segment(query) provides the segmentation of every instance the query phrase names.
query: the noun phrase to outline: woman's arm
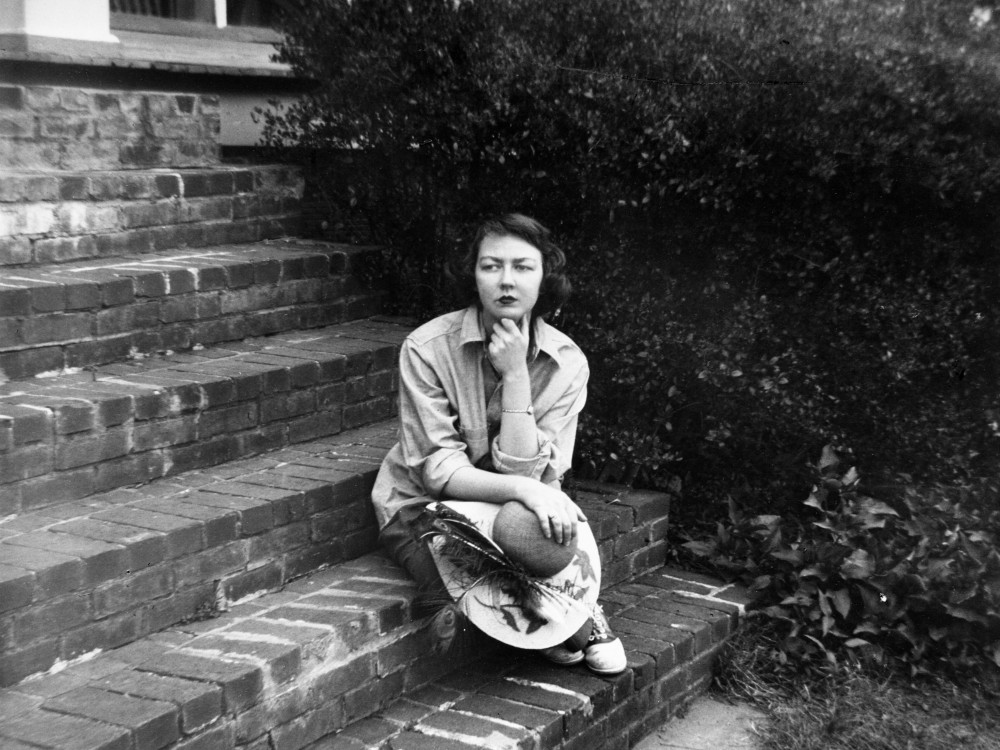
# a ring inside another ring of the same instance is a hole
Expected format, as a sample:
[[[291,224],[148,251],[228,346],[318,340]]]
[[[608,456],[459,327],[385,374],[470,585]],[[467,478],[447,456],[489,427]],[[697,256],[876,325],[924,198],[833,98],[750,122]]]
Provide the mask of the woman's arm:
[[[502,319],[495,324],[488,349],[491,360],[502,377],[503,385],[501,404],[502,411],[499,438],[500,449],[508,455],[521,458],[534,457],[540,449],[534,415],[531,411],[532,400],[531,387],[527,363],[527,354],[529,342],[529,316],[525,315],[519,326],[509,319]]]
[[[574,347],[564,348],[556,370],[543,380],[544,384],[536,394],[528,381],[527,365],[520,357],[520,347],[507,347],[513,354],[505,364],[508,368],[504,375],[501,406],[504,410],[499,431],[490,446],[493,464],[498,473],[528,476],[547,484],[556,484],[569,469],[575,443],[578,417],[586,402],[589,371],[585,357]],[[494,334],[498,344],[503,345],[512,338],[513,331],[508,327]],[[526,413],[529,405],[534,405],[534,414]],[[494,347],[491,352],[502,353],[500,347]]]
[[[399,361],[399,436],[403,460],[415,483],[430,497],[439,498],[453,471],[461,467],[472,466],[467,454],[467,445],[460,437],[457,425],[457,415],[436,371],[434,363],[423,349],[409,338],[402,344]]]
[[[586,517],[576,504],[561,490],[524,476],[497,474],[470,466],[455,470],[444,489],[444,495],[457,499],[497,503],[503,503],[513,500],[519,501],[535,514],[546,538],[554,538],[559,544],[568,544],[576,537],[578,521],[587,521]]]

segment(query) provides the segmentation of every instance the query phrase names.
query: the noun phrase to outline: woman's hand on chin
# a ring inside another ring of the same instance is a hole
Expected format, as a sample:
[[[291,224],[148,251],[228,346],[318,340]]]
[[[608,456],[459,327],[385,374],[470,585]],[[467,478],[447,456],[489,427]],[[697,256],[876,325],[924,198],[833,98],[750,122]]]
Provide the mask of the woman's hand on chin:
[[[528,480],[531,484],[526,486],[518,500],[537,516],[544,537],[553,539],[560,544],[571,544],[577,535],[578,522],[585,522],[587,518],[579,507],[564,492],[534,480]]]
[[[494,323],[488,350],[490,358],[495,368],[504,376],[508,376],[516,371],[518,367],[526,368],[529,338],[530,315],[526,314],[522,318],[520,324],[508,318],[503,318]]]

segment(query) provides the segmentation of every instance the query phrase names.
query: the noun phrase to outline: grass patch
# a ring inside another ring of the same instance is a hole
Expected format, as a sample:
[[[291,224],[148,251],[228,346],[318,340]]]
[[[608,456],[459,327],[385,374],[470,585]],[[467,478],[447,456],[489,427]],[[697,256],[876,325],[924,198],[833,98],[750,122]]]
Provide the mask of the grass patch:
[[[994,669],[975,675],[950,680],[939,676],[910,679],[906,676],[857,665],[842,665],[830,669],[804,670],[785,661],[778,647],[778,634],[772,625],[750,619],[730,641],[720,661],[715,687],[727,698],[748,702],[763,710],[769,719],[758,728],[762,750],[952,750],[957,747],[973,750],[997,750],[1000,746],[1000,671]]]

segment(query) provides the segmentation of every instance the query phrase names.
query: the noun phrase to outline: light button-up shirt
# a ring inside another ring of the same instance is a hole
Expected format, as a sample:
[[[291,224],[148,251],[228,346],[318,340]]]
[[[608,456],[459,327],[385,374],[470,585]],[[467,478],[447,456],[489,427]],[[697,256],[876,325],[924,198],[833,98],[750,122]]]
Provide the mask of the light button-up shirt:
[[[443,496],[449,480],[458,469],[471,466],[485,467],[502,474],[522,475],[558,487],[571,465],[578,419],[586,401],[589,370],[586,357],[571,339],[540,319],[535,322],[534,345],[529,357],[528,368],[539,449],[536,455],[524,459],[501,452],[498,438],[502,379],[487,399],[484,370],[485,340],[476,306],[437,317],[411,333],[402,346],[400,356],[399,441],[384,459],[371,496],[381,528],[404,506],[428,503]]]

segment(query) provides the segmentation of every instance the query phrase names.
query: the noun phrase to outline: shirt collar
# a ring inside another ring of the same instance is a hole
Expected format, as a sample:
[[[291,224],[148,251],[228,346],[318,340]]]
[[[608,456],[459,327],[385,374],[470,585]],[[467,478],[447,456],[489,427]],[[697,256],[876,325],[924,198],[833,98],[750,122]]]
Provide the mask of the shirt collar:
[[[529,355],[529,361],[536,359],[539,352],[544,352],[559,365],[563,365],[558,349],[558,345],[552,340],[551,327],[542,319],[536,319],[535,326],[535,349]],[[473,304],[465,310],[462,321],[460,344],[463,346],[472,343],[482,344],[484,340],[483,332],[480,326],[478,305]]]

